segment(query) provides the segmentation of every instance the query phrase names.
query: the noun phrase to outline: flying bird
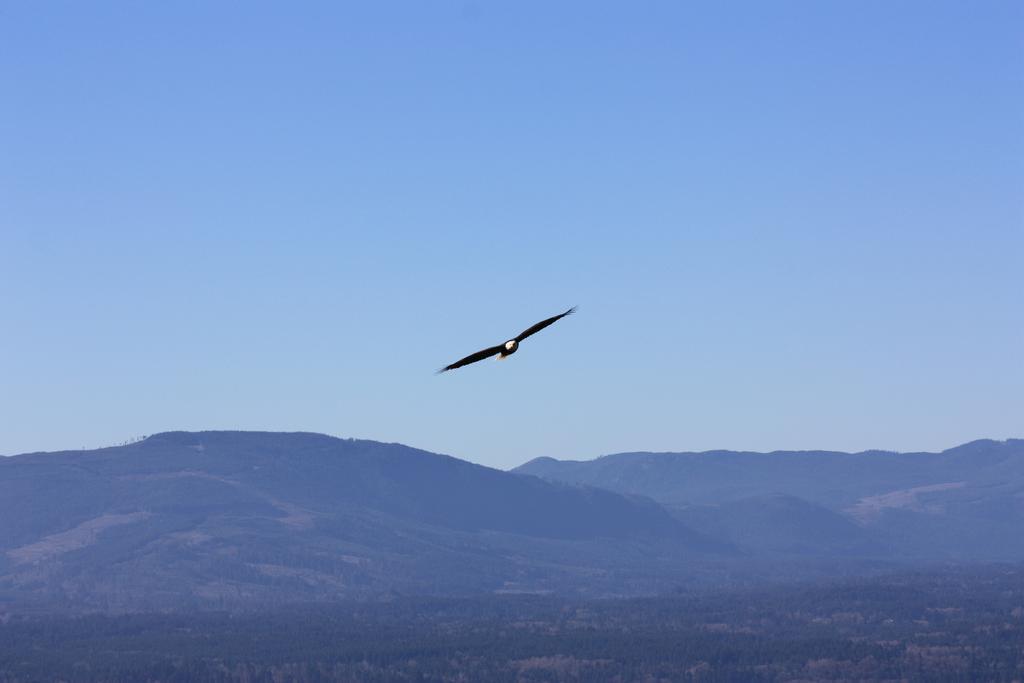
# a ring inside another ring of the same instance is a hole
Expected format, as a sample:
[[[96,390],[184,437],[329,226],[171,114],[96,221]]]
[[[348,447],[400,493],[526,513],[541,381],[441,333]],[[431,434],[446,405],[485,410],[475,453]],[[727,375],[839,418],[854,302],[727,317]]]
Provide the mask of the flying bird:
[[[440,373],[459,368],[496,355],[499,360],[504,359],[517,351],[520,343],[527,338],[562,318],[576,312],[575,306],[566,311],[537,323],[522,332],[514,338],[503,343],[474,353],[443,368],[437,372]]]

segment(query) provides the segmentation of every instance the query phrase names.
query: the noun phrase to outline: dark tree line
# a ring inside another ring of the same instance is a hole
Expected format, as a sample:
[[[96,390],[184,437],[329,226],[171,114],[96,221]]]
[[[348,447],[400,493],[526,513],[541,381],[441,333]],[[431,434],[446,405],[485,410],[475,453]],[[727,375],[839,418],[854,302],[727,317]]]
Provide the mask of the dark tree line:
[[[998,567],[985,570],[953,570],[833,583],[632,600],[578,601],[531,596],[460,599],[396,599],[388,602],[292,607],[271,612],[48,616],[5,615],[0,630],[0,682],[33,681],[559,681],[680,681],[867,680],[1008,681],[1024,677],[1024,571],[1019,567]]]

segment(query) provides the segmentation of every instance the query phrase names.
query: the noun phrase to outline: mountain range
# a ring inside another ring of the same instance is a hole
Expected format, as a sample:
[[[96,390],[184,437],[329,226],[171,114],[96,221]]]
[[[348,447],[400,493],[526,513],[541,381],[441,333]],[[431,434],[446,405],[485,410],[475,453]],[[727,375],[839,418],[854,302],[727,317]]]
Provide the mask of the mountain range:
[[[1024,441],[978,441],[940,453],[626,453],[578,463],[541,457],[509,473],[401,445],[309,434],[219,431],[162,433],[133,444],[93,450],[24,454],[0,459],[0,611],[53,610],[239,609],[317,601],[388,598],[400,595],[472,595],[496,593],[554,593],[586,597],[654,594],[728,582],[870,572],[908,562],[1024,560]]]
[[[696,453],[620,453],[586,461],[564,461],[538,457],[515,470],[549,480],[649,497],[665,506],[680,521],[721,541],[732,542],[756,552],[803,556],[837,556],[968,561],[1018,560],[1024,556],[1024,440],[1012,439],[1004,441],[979,440],[937,453],[782,451],[767,453],[716,451]]]

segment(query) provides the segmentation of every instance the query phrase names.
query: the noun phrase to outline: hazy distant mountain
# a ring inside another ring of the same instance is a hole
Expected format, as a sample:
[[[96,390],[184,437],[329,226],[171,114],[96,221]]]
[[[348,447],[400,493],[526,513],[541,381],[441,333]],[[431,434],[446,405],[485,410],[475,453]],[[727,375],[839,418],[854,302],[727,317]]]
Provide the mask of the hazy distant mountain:
[[[0,603],[34,603],[109,609],[263,604],[304,600],[378,596],[389,592],[448,593],[549,590],[593,594],[647,591],[694,557],[721,552],[722,546],[694,532],[649,499],[543,481],[534,477],[500,471],[400,445],[341,439],[307,433],[179,432],[156,435],[133,445],[89,451],[29,454],[0,459]]]
[[[759,453],[722,451],[698,453],[623,453],[581,462],[538,458],[516,469],[553,481],[599,487],[618,492],[648,496],[668,506],[678,518],[694,528],[754,551],[839,557],[845,555],[885,558],[983,560],[1024,558],[1024,456],[1024,440],[980,440],[938,453],[900,453],[873,451],[852,454],[821,451]]]
[[[717,505],[696,505],[673,508],[677,518],[693,528],[720,539],[729,539],[741,547],[756,553],[811,555],[830,557],[874,557],[891,555],[890,551],[867,530],[845,516],[827,508],[790,495],[774,494],[724,502]]]
[[[132,445],[88,451],[29,454],[0,459],[0,609],[82,609],[245,608],[295,602],[412,595],[548,592],[589,596],[650,594],[711,583],[857,573],[908,561],[1020,559],[1024,551],[1024,441],[982,441],[937,454],[860,453],[789,453],[623,454],[581,463],[539,459],[513,472],[504,472],[404,446],[302,433],[178,432],[159,434]]]

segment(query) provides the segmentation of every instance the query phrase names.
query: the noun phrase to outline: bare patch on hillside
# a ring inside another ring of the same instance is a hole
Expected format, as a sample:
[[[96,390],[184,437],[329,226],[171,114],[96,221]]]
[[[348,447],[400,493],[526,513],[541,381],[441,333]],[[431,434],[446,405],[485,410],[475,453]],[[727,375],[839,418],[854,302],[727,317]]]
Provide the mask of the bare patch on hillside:
[[[285,516],[277,519],[277,522],[297,528],[309,528],[313,526],[314,520],[314,515],[307,511],[293,504],[273,498],[267,500],[276,508],[285,514]]]
[[[264,500],[282,512],[284,516],[276,519],[282,524],[299,529],[305,529],[313,526],[315,515],[307,510],[293,504],[270,496],[256,488],[226,477],[214,475],[201,470],[186,469],[170,472],[136,475],[125,475],[118,477],[119,480],[146,481],[186,478],[196,478],[220,482],[231,486]]]
[[[935,513],[941,512],[941,507],[934,505],[925,505],[919,500],[918,495],[961,488],[965,486],[967,482],[961,481],[914,487],[863,498],[853,506],[844,511],[862,523],[869,523],[877,520],[885,509],[907,509],[918,512]]]
[[[208,541],[213,540],[213,536],[198,530],[191,530],[171,533],[166,535],[167,539],[176,543],[187,546],[195,546],[200,545]]]
[[[33,543],[8,551],[7,556],[17,563],[39,562],[95,543],[100,533],[109,528],[143,520],[151,515],[147,512],[136,512],[125,514],[106,514],[86,521],[67,531],[49,535]]]
[[[124,481],[147,481],[162,480],[184,478],[199,478],[217,481],[235,486],[240,485],[236,481],[223,477],[214,475],[204,471],[187,469],[168,472],[162,472],[146,474],[135,474],[123,475],[116,477],[117,480]]]
[[[346,586],[344,579],[340,576],[325,573],[305,568],[292,567],[284,565],[267,563],[250,564],[265,576],[277,578],[290,578],[300,580],[311,586],[331,587],[340,589]]]

